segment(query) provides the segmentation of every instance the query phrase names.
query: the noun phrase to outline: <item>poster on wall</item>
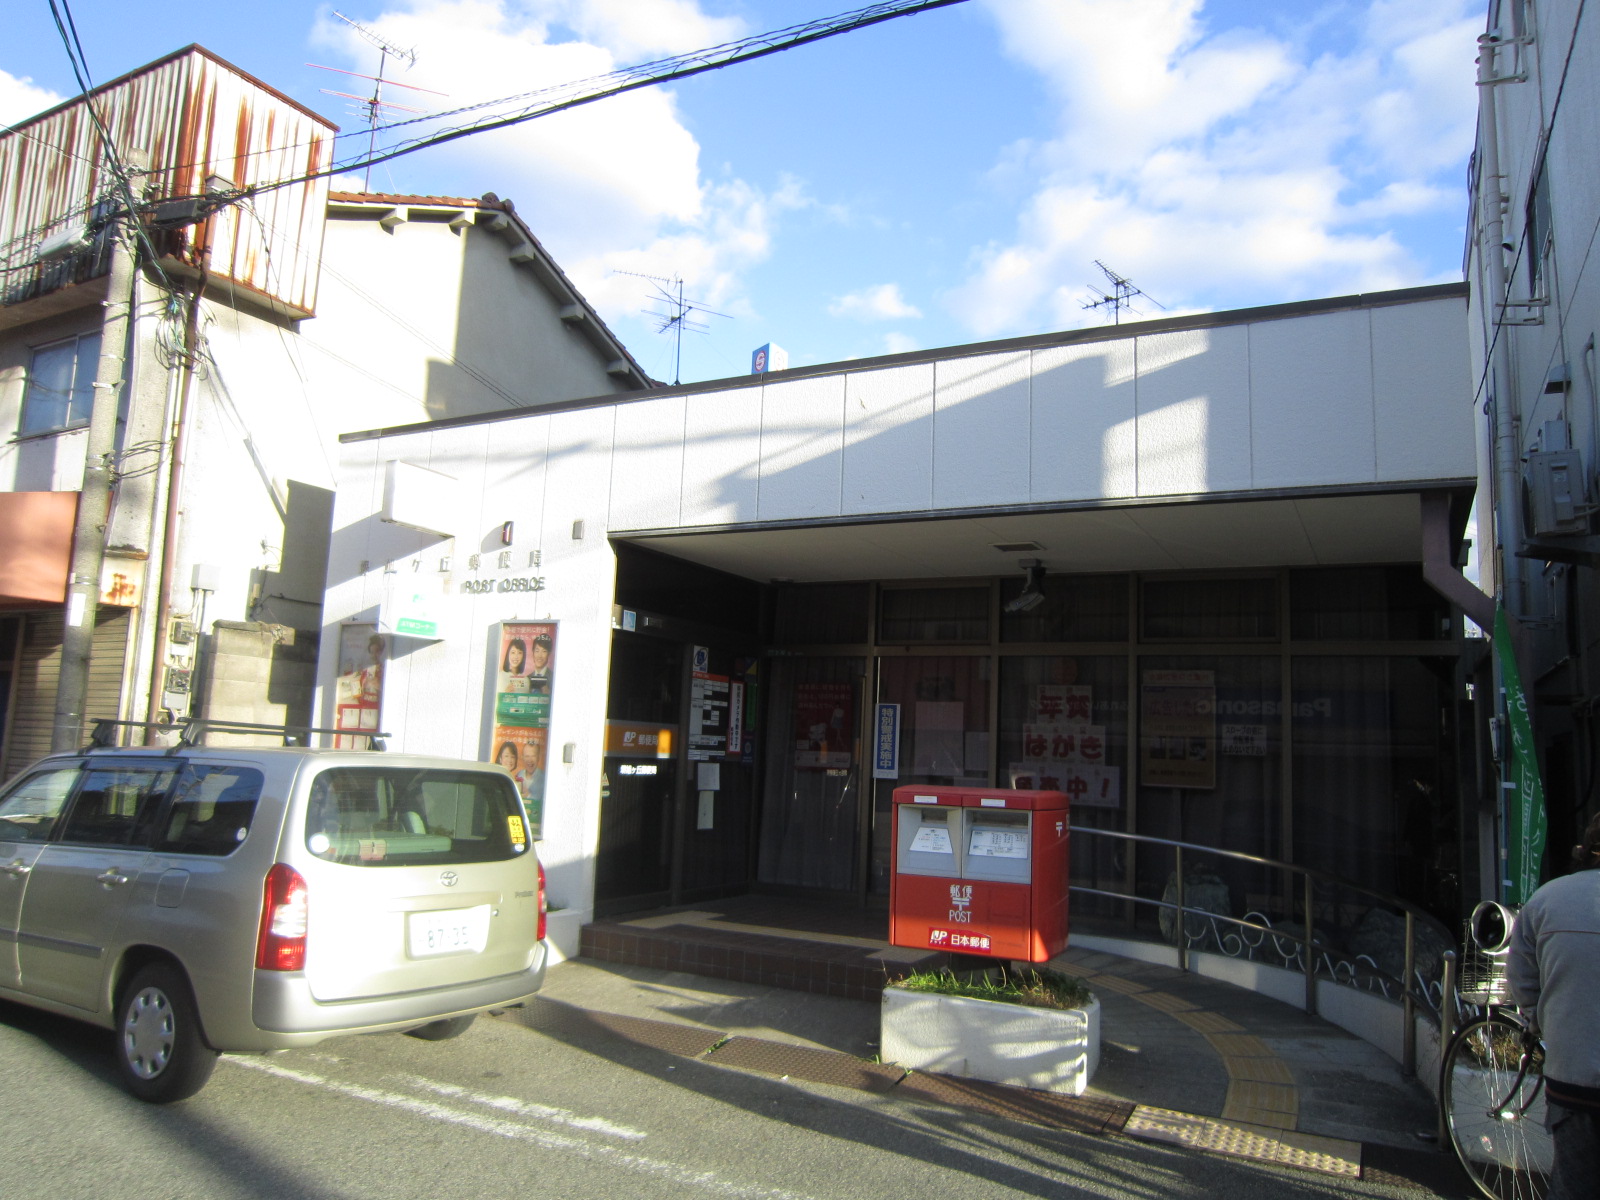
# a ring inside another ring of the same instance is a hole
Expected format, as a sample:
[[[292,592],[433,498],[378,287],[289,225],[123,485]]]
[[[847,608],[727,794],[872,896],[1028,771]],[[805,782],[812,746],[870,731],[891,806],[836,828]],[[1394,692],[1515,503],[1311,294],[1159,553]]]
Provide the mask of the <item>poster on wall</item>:
[[[690,761],[704,762],[722,758],[729,753],[730,693],[730,677],[697,670],[692,673],[688,737],[688,756]]]
[[[1213,790],[1216,785],[1217,734],[1214,672],[1197,670],[1147,670],[1142,675],[1140,705],[1140,779],[1144,785]]]
[[[1032,719],[1022,724],[1021,761],[1008,764],[1007,777],[1013,789],[1063,791],[1074,806],[1118,809],[1122,804],[1120,768],[1107,763],[1109,741],[1105,725],[1093,724],[1093,687],[1080,684],[1043,684],[1036,686],[1032,701]]]
[[[493,760],[506,768],[516,781],[529,815],[534,841],[542,837],[542,815],[548,754],[549,722],[557,636],[557,622],[519,622],[500,624],[495,682],[494,723],[491,752]]]
[[[354,623],[339,626],[338,657],[339,671],[335,684],[335,749],[370,749],[370,734],[380,730],[382,691],[389,646],[387,640],[373,623]]]
[[[851,683],[796,683],[794,701],[795,723],[795,767],[802,769],[848,769],[851,764],[854,723],[854,697]]]

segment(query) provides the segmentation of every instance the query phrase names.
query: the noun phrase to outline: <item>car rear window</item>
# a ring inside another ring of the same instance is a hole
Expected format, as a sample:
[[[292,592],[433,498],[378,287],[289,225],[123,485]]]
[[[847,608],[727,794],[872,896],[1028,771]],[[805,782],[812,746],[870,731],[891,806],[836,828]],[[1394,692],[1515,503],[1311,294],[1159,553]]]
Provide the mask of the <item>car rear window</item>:
[[[487,772],[389,767],[350,767],[324,769],[313,783],[307,821],[306,845],[313,854],[328,861],[365,866],[487,862],[514,858],[528,850],[527,830],[520,802],[511,779]]]

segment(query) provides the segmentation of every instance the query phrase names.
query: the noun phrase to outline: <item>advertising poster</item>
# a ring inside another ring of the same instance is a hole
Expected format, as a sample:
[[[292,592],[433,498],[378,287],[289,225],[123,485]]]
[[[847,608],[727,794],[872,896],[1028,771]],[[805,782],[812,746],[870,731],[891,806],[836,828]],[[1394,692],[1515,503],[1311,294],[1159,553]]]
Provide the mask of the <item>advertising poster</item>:
[[[374,623],[340,625],[338,654],[339,670],[335,686],[335,749],[369,749],[369,738],[361,735],[380,731],[382,689],[389,648],[387,640]]]
[[[853,687],[849,682],[837,683],[796,683],[794,700],[796,749],[795,766],[801,769],[847,769],[851,764],[854,718]]]
[[[1121,804],[1121,769],[1106,762],[1109,742],[1105,726],[1093,724],[1093,688],[1085,684],[1048,684],[1035,687],[1033,720],[1022,724],[1022,761],[1009,763],[1007,774],[1011,788],[1064,792],[1074,806],[1118,809]]]
[[[1140,705],[1140,779],[1147,785],[1211,790],[1216,784],[1217,731],[1214,671],[1148,670],[1142,675]]]
[[[519,622],[500,625],[495,680],[494,724],[491,753],[494,761],[507,768],[517,782],[529,815],[534,841],[542,837],[542,814],[549,743],[549,720],[557,639],[557,622]]]

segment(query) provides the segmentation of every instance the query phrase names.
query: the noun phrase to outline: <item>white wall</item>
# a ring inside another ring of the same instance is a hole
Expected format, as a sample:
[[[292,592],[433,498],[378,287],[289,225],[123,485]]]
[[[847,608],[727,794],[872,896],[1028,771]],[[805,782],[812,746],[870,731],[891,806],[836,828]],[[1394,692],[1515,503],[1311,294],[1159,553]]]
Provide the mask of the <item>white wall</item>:
[[[1162,497],[1465,478],[1476,472],[1472,427],[1461,416],[1461,398],[1469,386],[1463,299],[1442,299],[1045,347],[752,383],[729,390],[637,400],[618,410],[629,465],[614,472],[609,528],[619,531]]]

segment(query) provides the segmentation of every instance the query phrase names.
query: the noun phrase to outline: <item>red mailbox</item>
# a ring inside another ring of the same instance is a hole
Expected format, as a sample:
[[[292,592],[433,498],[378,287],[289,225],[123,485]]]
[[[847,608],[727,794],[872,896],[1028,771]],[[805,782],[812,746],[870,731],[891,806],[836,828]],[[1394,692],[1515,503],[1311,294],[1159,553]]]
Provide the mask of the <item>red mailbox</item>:
[[[1068,797],[1062,792],[909,785],[893,792],[894,827],[889,941],[899,947],[940,950],[1039,963],[1064,951],[1068,936]]]

